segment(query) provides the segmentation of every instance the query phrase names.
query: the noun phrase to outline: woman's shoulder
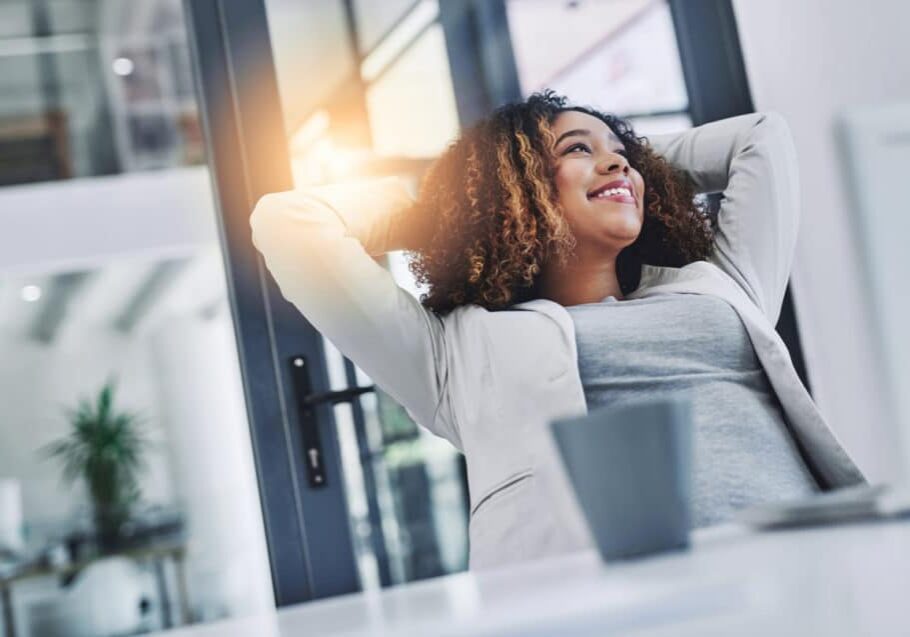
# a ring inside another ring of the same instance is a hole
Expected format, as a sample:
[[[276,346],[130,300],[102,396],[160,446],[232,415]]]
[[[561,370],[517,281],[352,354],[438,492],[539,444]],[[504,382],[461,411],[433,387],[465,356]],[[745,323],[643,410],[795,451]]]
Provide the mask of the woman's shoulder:
[[[565,307],[549,299],[539,298],[516,304],[504,309],[491,310],[476,304],[465,304],[457,307],[441,317],[444,323],[499,324],[513,324],[543,320],[556,319],[560,321],[569,315]]]
[[[516,305],[504,310],[491,311],[476,305],[460,306],[443,317],[444,330],[449,360],[454,364],[450,369],[461,379],[458,384],[473,387],[478,391],[488,387],[490,382],[521,386],[536,382],[545,382],[564,375],[574,363],[574,326],[567,310],[553,301],[541,299]]]
[[[478,305],[468,304],[456,308],[441,318],[449,339],[466,343],[482,339],[482,346],[489,349],[529,348],[554,346],[563,347],[567,339],[574,339],[574,330],[571,317],[565,307],[547,299],[535,299],[500,310],[491,311]]]

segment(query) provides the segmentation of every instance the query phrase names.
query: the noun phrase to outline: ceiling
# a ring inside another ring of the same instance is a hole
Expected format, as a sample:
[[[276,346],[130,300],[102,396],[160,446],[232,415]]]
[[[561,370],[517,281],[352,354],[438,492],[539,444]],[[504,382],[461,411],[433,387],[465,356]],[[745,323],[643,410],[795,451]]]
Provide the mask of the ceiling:
[[[227,311],[227,294],[220,252],[214,246],[193,256],[170,259],[123,258],[96,269],[33,275],[26,273],[0,274],[0,337],[46,344],[65,344],[85,333],[109,330],[124,334],[143,335],[153,331],[174,316],[194,315],[208,317]],[[29,302],[23,298],[26,286],[37,286],[42,293],[38,300]]]

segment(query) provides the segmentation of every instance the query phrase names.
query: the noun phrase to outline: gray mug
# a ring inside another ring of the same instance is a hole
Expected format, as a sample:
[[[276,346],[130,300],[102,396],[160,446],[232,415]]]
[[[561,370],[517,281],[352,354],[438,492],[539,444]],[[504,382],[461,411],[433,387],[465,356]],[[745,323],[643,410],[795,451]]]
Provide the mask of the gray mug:
[[[692,423],[690,402],[684,396],[678,395],[657,401],[595,410],[584,416],[553,422],[551,427],[564,464],[601,554],[605,560],[622,559],[688,547],[691,518],[692,468]]]

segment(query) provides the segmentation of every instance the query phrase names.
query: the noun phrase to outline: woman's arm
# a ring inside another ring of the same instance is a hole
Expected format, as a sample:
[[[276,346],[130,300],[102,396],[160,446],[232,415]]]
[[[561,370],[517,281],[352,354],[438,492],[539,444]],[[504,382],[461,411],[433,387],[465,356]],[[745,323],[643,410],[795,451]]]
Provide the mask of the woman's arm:
[[[786,121],[777,113],[757,113],[713,122],[676,135],[662,135],[649,138],[653,149],[691,177],[700,192],[723,192],[724,197],[718,215],[716,250],[711,260],[740,284],[773,324],[777,321],[791,268],[799,221],[798,169],[794,147]]]
[[[265,195],[257,204],[250,219],[253,241],[284,295],[328,339],[411,413],[415,420],[460,448],[459,434],[447,402],[445,386],[447,360],[442,320],[423,308],[415,298],[397,286],[391,275],[369,256],[416,246],[412,227],[403,216],[412,201],[400,180],[392,178],[347,185],[337,185]]]

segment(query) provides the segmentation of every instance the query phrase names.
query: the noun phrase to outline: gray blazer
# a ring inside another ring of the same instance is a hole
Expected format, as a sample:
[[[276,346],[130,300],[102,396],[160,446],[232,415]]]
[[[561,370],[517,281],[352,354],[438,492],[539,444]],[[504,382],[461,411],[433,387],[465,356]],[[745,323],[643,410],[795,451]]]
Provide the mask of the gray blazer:
[[[446,439],[466,455],[471,502],[470,559],[472,568],[487,567],[594,546],[548,430],[550,420],[587,412],[578,368],[574,325],[565,307],[548,300],[534,300],[497,313],[466,305],[441,318],[427,311],[370,257],[409,246],[402,212],[411,200],[400,180],[388,179],[266,195],[250,216],[254,242],[284,294],[310,322],[407,409],[417,422]],[[677,135],[653,137],[651,146],[692,178],[701,192],[723,191],[724,199],[718,216],[717,250],[710,262],[696,262],[681,268],[644,266],[640,288],[627,298],[639,298],[671,292],[714,295],[727,301],[739,314],[809,466],[827,489],[862,483],[864,478],[840,445],[799,380],[783,342],[774,330],[788,279],[798,226],[797,164],[787,125],[777,114],[753,114],[711,123]]]

